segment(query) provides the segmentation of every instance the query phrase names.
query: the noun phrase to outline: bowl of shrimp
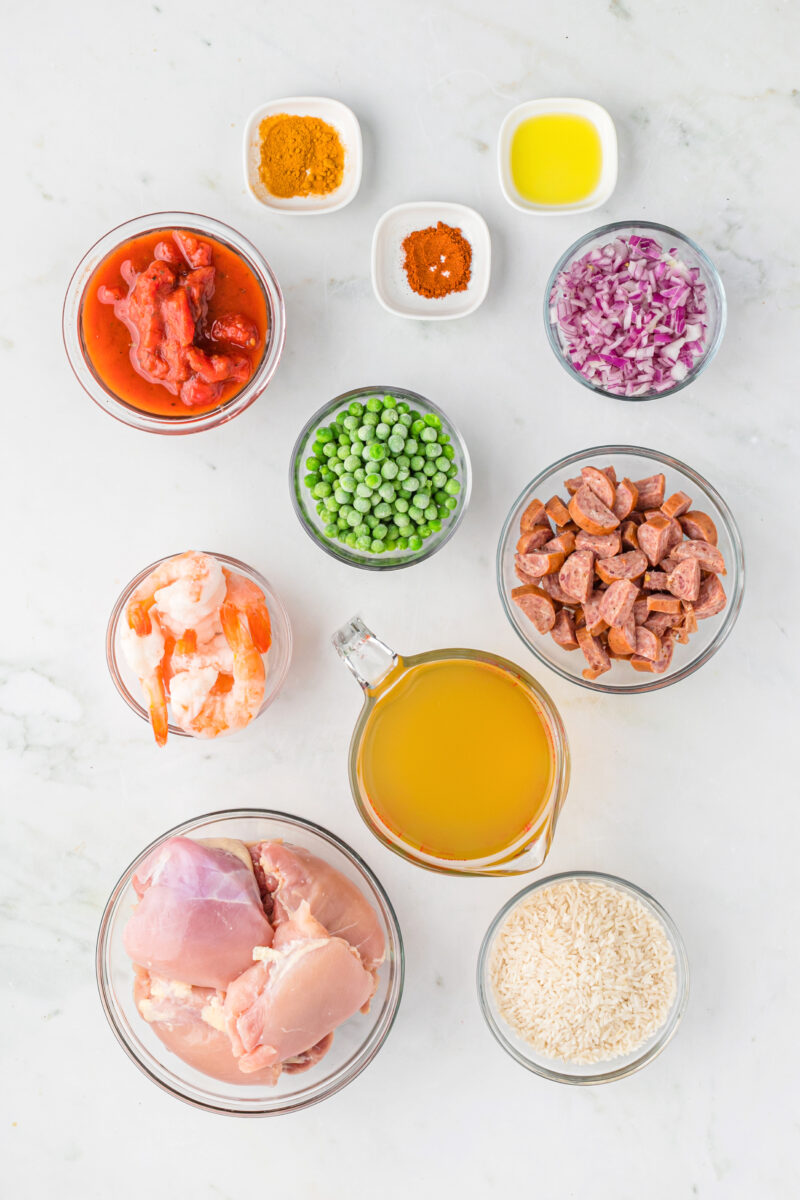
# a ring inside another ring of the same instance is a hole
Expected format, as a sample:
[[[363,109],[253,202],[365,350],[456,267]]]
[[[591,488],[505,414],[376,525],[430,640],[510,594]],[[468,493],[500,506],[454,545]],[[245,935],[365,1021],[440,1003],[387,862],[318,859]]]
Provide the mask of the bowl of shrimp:
[[[170,736],[210,739],[234,733],[250,724],[272,704],[284,684],[291,660],[292,634],[286,610],[269,582],[253,568],[235,558],[215,552],[190,551],[167,556],[144,568],[126,585],[114,605],[106,630],[106,660],[115,687],[130,709],[151,726],[157,744],[162,747]]]

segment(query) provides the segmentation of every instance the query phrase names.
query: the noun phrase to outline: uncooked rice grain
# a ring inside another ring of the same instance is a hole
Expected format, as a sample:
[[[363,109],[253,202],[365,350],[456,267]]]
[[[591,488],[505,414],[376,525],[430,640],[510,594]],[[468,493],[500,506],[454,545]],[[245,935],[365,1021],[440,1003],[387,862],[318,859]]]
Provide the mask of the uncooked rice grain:
[[[570,878],[535,891],[509,912],[495,939],[488,968],[499,1016],[541,1055],[577,1065],[587,1065],[631,1054],[645,1044],[666,1022],[676,994],[675,960],[664,925],[637,897],[605,882]]]

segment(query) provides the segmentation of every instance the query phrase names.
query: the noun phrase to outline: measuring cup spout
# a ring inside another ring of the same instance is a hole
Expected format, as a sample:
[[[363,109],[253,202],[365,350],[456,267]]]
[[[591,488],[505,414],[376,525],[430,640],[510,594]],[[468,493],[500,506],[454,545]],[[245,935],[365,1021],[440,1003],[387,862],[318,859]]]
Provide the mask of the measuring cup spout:
[[[359,616],[355,616],[336,631],[332,637],[332,642],[339,656],[346,664],[364,690],[374,690],[398,663],[398,654],[375,636]]]

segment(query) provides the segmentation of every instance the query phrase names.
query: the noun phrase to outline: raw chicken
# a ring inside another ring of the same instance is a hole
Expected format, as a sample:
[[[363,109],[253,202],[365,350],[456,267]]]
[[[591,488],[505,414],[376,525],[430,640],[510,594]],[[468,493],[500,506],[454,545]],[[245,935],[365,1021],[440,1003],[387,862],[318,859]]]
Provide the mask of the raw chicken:
[[[273,929],[265,914],[245,844],[230,842],[226,849],[177,836],[166,841],[150,855],[132,881],[140,899],[124,931],[124,946],[132,961],[166,979],[206,988],[223,989],[252,964],[254,947],[272,945]]]
[[[273,905],[272,918],[276,924],[294,915],[303,901],[307,902],[312,915],[325,929],[330,936],[343,938],[357,950],[366,968],[373,971],[383,962],[385,955],[385,939],[376,913],[358,887],[332,866],[304,849],[277,841],[263,841],[249,846],[262,892]]]
[[[227,1028],[241,1071],[248,1074],[275,1065],[307,1051],[366,1004],[374,989],[374,978],[365,968],[357,951],[343,938],[329,936],[326,930],[312,915],[307,901],[303,900],[291,919],[279,921],[272,947],[258,948],[253,955],[259,961],[229,986],[224,1005]]]

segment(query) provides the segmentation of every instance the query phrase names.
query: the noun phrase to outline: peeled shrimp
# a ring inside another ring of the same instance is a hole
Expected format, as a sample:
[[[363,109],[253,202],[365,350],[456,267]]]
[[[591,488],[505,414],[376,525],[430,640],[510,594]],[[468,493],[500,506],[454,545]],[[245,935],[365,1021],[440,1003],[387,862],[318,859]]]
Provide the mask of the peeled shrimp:
[[[178,637],[190,629],[196,629],[200,621],[213,615],[219,608],[225,596],[226,581],[219,563],[211,556],[189,551],[164,561],[151,572],[134,591],[125,609],[130,628],[141,636],[151,632],[150,610],[158,603],[161,624]]]
[[[220,613],[223,630],[233,653],[233,668],[231,676],[219,675],[198,713],[183,727],[196,736],[210,738],[244,726],[258,713],[264,697],[266,672],[263,660],[251,634],[246,614],[227,598]]]

